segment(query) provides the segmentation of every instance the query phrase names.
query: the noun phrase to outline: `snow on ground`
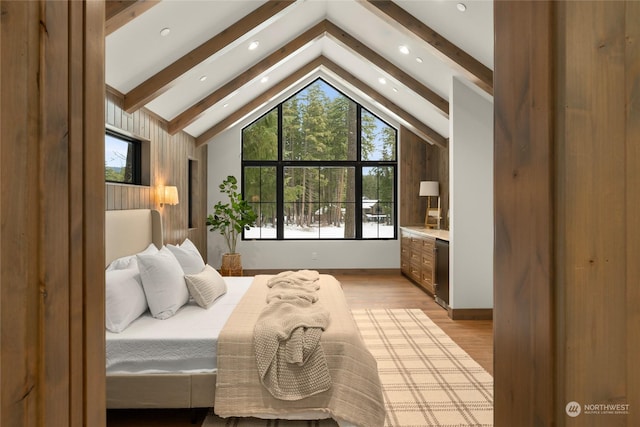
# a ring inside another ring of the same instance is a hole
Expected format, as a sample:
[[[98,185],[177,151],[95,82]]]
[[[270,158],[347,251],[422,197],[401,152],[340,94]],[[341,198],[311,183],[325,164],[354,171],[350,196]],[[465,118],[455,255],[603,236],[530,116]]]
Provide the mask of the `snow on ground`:
[[[285,226],[285,239],[337,239],[344,238],[344,226],[302,227],[290,225]],[[363,238],[393,238],[395,226],[392,225],[380,224],[373,222],[363,223]],[[245,231],[245,239],[276,239],[276,228],[272,226],[265,226],[261,228],[257,227],[252,227],[250,231]]]

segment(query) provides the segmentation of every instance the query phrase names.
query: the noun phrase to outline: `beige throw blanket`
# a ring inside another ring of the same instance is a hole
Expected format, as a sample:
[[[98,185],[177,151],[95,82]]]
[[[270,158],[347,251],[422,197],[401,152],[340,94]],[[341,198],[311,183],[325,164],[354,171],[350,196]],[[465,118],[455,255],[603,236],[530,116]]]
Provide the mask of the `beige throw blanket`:
[[[331,386],[331,378],[323,350],[319,344],[322,333],[329,325],[329,313],[317,301],[317,296],[319,273],[312,271],[305,270],[297,272],[284,272],[267,281],[267,285],[270,289],[267,296],[267,305],[260,315],[254,329],[254,340],[258,369],[262,383],[275,398],[286,400],[298,400],[328,390]]]
[[[320,275],[317,271],[307,270],[301,270],[299,271],[286,271],[278,274],[272,277],[267,281],[266,286],[271,289],[268,291],[266,303],[269,304],[275,299],[305,299],[312,303],[316,302],[318,298],[317,293],[319,286],[319,279]]]
[[[318,299],[330,313],[331,322],[320,338],[320,344],[324,353],[331,378],[331,387],[327,390],[299,400],[289,401],[274,398],[261,383],[257,363],[253,336],[254,328],[260,314],[265,307],[267,295],[270,289],[265,283],[274,276],[256,276],[254,282],[228,320],[219,337],[217,351],[217,362],[218,368],[214,410],[220,417],[250,416],[283,418],[297,416],[306,418],[310,412],[350,423],[359,426],[374,427],[383,426],[385,414],[381,386],[375,360],[364,344],[347,304],[339,282],[334,277],[321,274],[317,293]]]

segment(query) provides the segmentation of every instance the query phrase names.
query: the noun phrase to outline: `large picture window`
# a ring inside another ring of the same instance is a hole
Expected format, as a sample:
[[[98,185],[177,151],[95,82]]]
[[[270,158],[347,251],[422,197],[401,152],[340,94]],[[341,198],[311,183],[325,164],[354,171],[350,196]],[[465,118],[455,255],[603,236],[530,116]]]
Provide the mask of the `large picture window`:
[[[244,233],[244,237],[250,239],[396,239],[397,130],[343,94],[320,78],[242,130],[242,153],[243,195],[258,214],[257,225]]]

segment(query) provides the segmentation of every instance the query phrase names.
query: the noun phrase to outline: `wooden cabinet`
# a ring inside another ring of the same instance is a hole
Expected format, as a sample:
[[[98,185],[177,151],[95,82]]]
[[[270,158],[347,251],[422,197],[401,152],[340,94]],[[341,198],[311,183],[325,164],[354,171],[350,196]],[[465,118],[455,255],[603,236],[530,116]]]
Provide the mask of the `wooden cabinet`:
[[[435,258],[435,237],[429,236],[419,232],[415,232],[401,227],[401,272],[423,288],[430,294],[434,296]]]

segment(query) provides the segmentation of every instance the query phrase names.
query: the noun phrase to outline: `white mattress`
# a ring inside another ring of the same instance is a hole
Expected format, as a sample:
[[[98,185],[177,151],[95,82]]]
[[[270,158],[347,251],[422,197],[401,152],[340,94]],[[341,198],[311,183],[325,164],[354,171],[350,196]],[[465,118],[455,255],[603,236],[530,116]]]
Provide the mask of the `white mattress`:
[[[180,309],[173,317],[163,320],[154,319],[148,311],[133,322],[121,333],[106,332],[106,360],[107,374],[178,373],[214,372],[216,368],[217,337],[232,311],[251,284],[253,277],[224,277],[227,284],[227,293],[218,299],[210,308],[205,310],[192,301]]]

